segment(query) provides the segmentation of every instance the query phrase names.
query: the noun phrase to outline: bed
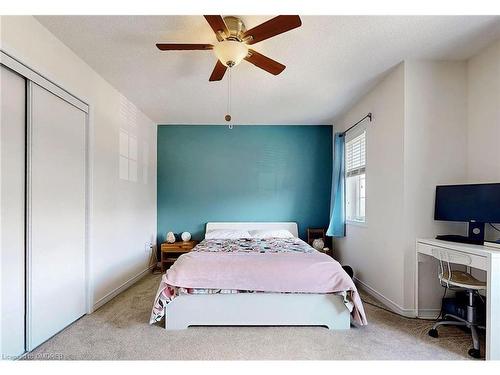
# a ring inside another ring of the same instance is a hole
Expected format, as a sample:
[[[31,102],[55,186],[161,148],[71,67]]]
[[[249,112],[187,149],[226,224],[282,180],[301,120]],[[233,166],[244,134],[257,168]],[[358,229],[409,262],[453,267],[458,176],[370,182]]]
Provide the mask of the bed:
[[[209,235],[191,253],[182,255],[163,276],[154,303],[150,323],[155,323],[165,317],[165,328],[169,330],[183,329],[194,326],[322,326],[336,330],[349,329],[352,320],[360,325],[366,324],[366,319],[359,295],[352,281],[335,260],[315,250],[298,238],[297,224],[292,222],[257,223],[211,222],[206,225],[206,234],[216,231],[287,231],[291,234],[290,238],[275,238],[259,239],[255,238],[207,239]]]

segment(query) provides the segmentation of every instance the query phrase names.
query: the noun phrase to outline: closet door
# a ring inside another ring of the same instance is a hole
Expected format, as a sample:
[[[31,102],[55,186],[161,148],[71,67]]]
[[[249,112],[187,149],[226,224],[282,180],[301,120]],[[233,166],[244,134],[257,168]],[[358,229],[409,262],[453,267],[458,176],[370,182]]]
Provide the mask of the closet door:
[[[0,120],[1,160],[1,257],[0,261],[1,269],[0,276],[1,310],[0,315],[1,333],[0,358],[21,355],[25,349],[25,157],[26,105],[25,101],[26,93],[26,79],[0,65],[0,87],[1,93],[0,110],[1,116]]]
[[[86,313],[85,256],[85,140],[86,113],[36,84],[31,83],[29,93],[30,110],[29,123],[28,204],[29,240],[28,244],[29,268],[29,310],[28,342],[30,350],[37,346]]]

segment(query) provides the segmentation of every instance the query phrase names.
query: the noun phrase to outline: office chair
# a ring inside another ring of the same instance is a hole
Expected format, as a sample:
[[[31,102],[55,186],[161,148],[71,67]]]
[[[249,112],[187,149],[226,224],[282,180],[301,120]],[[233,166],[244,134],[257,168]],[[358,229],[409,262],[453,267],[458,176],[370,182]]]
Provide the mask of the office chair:
[[[442,286],[454,290],[465,290],[468,296],[467,315],[467,319],[463,319],[452,314],[445,314],[442,320],[436,323],[428,332],[429,336],[436,338],[438,337],[437,327],[444,325],[448,325],[465,326],[470,329],[473,343],[473,347],[467,352],[471,357],[480,358],[480,346],[477,328],[485,328],[478,324],[476,313],[476,305],[474,296],[477,295],[482,298],[478,291],[486,289],[486,283],[478,280],[471,275],[467,266],[467,272],[452,270],[449,264],[454,261],[459,263],[457,258],[462,255],[455,253],[451,253],[444,249],[434,249],[435,253],[435,257],[439,260],[439,266],[438,277]]]

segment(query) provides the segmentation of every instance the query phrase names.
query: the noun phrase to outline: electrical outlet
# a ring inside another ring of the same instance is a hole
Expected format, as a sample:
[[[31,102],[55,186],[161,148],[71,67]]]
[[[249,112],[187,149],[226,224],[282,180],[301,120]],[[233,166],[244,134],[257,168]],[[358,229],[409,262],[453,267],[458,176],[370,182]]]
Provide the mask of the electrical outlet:
[[[152,250],[152,243],[153,242],[149,241],[145,243],[145,247],[144,249],[146,254],[150,254]]]

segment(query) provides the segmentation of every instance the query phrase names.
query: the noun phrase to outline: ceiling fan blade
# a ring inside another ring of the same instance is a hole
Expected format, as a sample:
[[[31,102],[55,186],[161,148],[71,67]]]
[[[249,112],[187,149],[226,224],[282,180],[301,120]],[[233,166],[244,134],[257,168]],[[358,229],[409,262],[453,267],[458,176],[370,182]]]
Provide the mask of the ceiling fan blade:
[[[253,37],[246,43],[251,45],[280,34],[289,31],[302,25],[301,18],[297,15],[280,15],[265,22],[245,32],[244,38]]]
[[[209,81],[221,81],[227,69],[227,67],[218,60],[212,73],[209,79]]]
[[[245,59],[245,60],[262,69],[274,75],[279,75],[286,67],[286,66],[259,53],[253,50],[249,50],[249,55]]]
[[[158,49],[163,50],[161,51],[178,50],[209,50],[213,49],[213,45],[209,44],[186,44],[164,43],[157,43],[156,45]]]
[[[226,36],[229,36],[229,32],[225,23],[221,15],[204,15],[205,18],[216,35],[218,40],[220,41],[219,34],[219,32],[223,32]]]

